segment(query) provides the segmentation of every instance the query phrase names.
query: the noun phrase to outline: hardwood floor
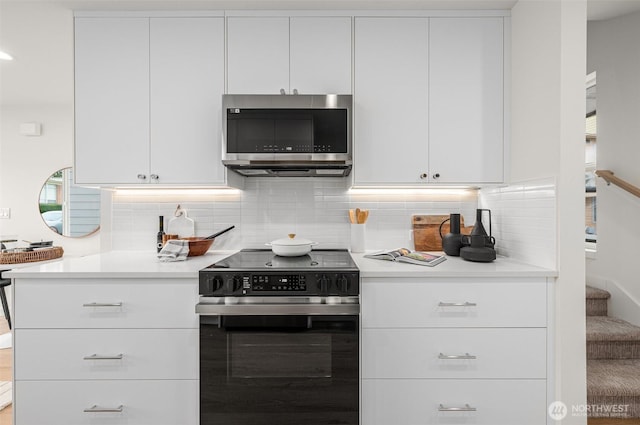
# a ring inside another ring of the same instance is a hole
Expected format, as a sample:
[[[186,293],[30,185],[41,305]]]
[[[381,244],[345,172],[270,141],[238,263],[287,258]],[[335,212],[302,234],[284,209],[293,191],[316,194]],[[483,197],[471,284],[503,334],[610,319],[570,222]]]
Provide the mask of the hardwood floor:
[[[0,349],[0,381],[12,381],[12,349]],[[0,411],[0,425],[12,425],[12,405],[11,405]],[[3,334],[9,331],[8,324],[3,316],[0,320],[0,334]]]

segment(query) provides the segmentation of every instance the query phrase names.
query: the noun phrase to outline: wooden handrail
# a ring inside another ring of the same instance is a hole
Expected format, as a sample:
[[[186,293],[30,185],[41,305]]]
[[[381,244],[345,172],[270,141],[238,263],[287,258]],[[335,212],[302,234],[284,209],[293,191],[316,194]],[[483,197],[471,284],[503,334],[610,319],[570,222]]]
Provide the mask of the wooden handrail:
[[[596,176],[602,177],[606,181],[608,185],[612,183],[616,185],[639,198],[640,196],[640,188],[637,187],[614,175],[613,171],[607,170],[599,170],[595,171]]]

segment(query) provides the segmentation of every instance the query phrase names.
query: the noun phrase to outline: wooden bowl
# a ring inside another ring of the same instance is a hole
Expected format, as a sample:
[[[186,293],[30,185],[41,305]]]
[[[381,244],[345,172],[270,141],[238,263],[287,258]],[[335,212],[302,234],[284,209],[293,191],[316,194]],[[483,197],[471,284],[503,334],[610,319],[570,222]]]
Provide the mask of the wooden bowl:
[[[204,239],[200,237],[188,237],[180,239],[189,241],[189,250],[188,257],[200,256],[206,253],[214,242],[214,239]]]

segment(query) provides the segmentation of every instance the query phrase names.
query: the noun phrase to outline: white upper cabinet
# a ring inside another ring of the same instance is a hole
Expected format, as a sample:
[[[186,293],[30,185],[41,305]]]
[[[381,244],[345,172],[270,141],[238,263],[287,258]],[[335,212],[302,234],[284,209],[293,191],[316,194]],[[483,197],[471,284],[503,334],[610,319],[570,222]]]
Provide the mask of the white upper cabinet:
[[[268,94],[279,93],[282,88],[288,91],[289,85],[289,17],[265,18],[243,17],[229,17],[227,23],[228,94]]]
[[[354,139],[354,184],[359,185],[417,185],[430,183],[461,184],[499,183],[504,181],[504,21],[502,17],[469,17],[451,18],[378,17],[374,18],[355,18]]]
[[[290,22],[290,91],[297,90],[301,94],[351,94],[352,33],[351,26],[351,18],[347,17],[318,18],[306,17],[291,17]]]
[[[79,183],[109,183],[120,184],[144,182],[143,175],[148,181],[149,131],[149,20],[145,18],[76,18],[75,23],[75,179]]]
[[[428,18],[396,18],[355,18],[354,85],[354,175],[356,184],[394,184],[417,183],[421,181],[420,175],[428,173]]]
[[[75,172],[76,183],[83,184],[115,185],[122,184],[185,184],[218,185],[225,183],[225,171],[221,161],[221,96],[224,90],[224,19],[220,17],[174,18],[151,18],[77,17],[75,21]]]
[[[221,163],[221,134],[222,122],[221,101],[224,90],[224,18],[153,18],[151,22],[151,139],[150,171],[159,176],[160,184],[164,181],[183,184],[224,183],[225,171]]]
[[[222,94],[353,94],[354,162],[353,181],[356,186],[418,186],[426,184],[487,184],[504,182],[505,116],[505,18],[501,16],[466,16],[446,17],[412,16],[224,16],[201,15],[174,17],[164,15],[83,15],[75,17],[75,178],[77,183],[108,186],[136,184],[224,185],[228,176],[221,162]]]
[[[280,94],[283,89],[285,94],[346,94],[351,93],[351,17],[229,17],[227,23],[228,93],[237,94]]]
[[[429,159],[430,179],[439,174],[435,181],[446,183],[498,183],[504,181],[504,76],[503,17],[469,17],[465,18],[430,18],[429,77],[430,81],[429,104]]]

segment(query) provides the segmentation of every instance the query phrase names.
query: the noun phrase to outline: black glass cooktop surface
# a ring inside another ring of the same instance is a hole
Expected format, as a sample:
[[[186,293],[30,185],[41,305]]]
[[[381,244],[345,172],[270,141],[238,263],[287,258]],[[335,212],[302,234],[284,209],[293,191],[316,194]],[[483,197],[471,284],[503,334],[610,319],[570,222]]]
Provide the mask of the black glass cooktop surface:
[[[240,271],[249,270],[326,270],[328,269],[338,271],[345,270],[358,270],[356,265],[347,250],[313,250],[308,254],[303,256],[287,257],[275,255],[270,249],[244,249],[222,260],[211,265],[203,270],[236,270]]]

